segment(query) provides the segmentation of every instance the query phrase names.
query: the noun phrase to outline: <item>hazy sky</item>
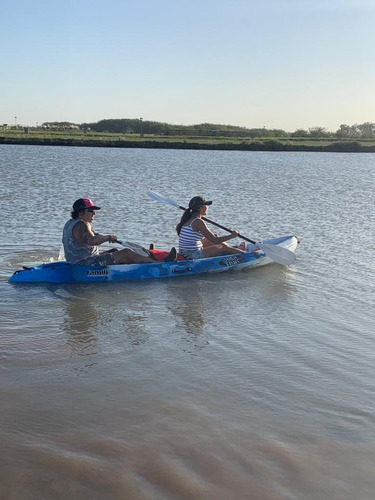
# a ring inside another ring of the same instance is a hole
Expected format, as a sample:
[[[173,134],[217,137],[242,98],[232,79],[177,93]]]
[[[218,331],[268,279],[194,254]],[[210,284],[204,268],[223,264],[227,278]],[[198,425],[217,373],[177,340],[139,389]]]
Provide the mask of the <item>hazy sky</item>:
[[[335,132],[343,122],[349,125],[375,121],[375,0],[177,0],[14,0],[2,3],[0,23],[1,32],[0,123],[34,125],[47,121],[93,122],[109,118],[137,118],[186,125],[206,122],[251,127],[281,128],[288,131],[319,126]]]

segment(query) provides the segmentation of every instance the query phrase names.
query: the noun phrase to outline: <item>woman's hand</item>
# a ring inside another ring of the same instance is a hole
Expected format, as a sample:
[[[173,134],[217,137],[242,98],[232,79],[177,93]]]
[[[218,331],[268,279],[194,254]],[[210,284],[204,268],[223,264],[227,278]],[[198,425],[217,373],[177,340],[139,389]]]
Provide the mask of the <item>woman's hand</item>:
[[[240,231],[234,230],[233,230],[230,235],[230,239],[237,237],[240,233],[238,232]]]
[[[117,240],[117,236],[115,235],[107,235],[108,241],[110,243],[115,243]]]

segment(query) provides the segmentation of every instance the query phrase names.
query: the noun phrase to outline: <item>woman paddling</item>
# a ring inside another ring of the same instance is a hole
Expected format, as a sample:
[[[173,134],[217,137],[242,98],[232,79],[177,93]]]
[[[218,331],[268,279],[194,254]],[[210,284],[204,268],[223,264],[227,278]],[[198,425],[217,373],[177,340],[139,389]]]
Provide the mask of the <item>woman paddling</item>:
[[[207,214],[208,206],[212,204],[212,201],[206,201],[202,196],[196,196],[191,199],[189,203],[189,208],[185,210],[178,225],[176,227],[177,234],[179,235],[179,253],[187,259],[197,259],[232,254],[245,253],[241,250],[230,246],[225,242],[238,236],[239,232],[234,230],[229,235],[221,236],[217,236],[210,231],[202,218]]]
[[[80,198],[74,202],[70,220],[67,221],[64,227],[62,241],[66,259],[69,264],[80,265],[99,265],[106,266],[115,264],[130,263],[156,263],[153,258],[140,255],[128,248],[120,250],[113,249],[106,252],[99,253],[98,246],[106,242],[114,243],[118,241],[116,235],[102,235],[93,231],[91,224],[95,218],[96,212],[100,207],[96,206],[89,198]],[[173,247],[171,251],[163,261],[176,261],[176,251]]]

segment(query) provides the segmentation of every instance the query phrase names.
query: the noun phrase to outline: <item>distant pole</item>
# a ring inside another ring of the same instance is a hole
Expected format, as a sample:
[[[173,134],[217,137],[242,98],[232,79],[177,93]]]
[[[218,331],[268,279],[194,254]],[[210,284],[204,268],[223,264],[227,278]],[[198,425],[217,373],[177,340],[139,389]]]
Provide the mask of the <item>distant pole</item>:
[[[15,125],[17,128],[17,116],[15,116]]]
[[[142,125],[143,121],[143,119],[141,116],[140,121],[140,137],[142,138],[144,137]]]

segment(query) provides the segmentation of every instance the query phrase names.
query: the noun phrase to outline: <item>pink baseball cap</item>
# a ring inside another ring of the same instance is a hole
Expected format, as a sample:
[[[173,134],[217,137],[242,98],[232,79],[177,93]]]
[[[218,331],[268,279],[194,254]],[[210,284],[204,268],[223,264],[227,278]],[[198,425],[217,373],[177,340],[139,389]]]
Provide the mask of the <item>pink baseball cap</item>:
[[[84,211],[86,209],[91,208],[97,210],[99,210],[101,207],[96,206],[89,198],[81,198],[77,200],[76,200],[73,205],[73,211],[78,212]]]

